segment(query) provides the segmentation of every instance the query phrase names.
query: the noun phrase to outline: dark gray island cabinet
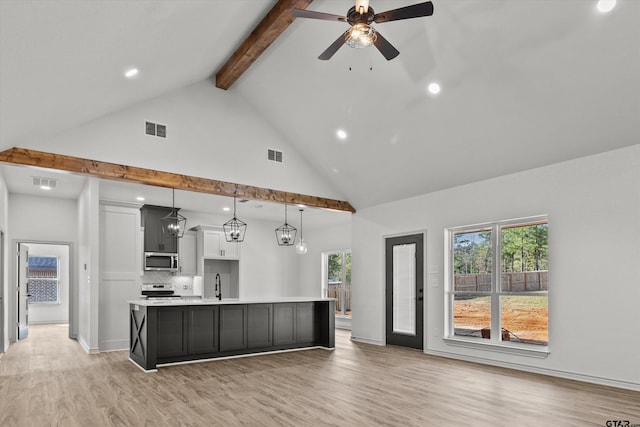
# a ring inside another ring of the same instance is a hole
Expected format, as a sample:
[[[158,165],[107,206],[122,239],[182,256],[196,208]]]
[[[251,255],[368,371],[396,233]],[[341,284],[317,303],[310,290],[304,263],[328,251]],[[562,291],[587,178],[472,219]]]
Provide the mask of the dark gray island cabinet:
[[[208,300],[184,301],[180,300],[166,301],[152,301],[144,300],[130,301],[130,343],[129,358],[144,370],[151,371],[164,364],[275,351],[320,347],[330,349],[335,348],[335,299],[291,298],[265,301],[226,301]]]

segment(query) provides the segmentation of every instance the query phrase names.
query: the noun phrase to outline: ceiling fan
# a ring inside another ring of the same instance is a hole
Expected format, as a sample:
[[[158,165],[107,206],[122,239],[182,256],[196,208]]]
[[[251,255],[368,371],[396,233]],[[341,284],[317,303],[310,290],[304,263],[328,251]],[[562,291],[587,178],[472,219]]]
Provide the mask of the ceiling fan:
[[[319,56],[319,60],[328,60],[336,53],[343,44],[358,48],[374,45],[388,61],[399,55],[399,51],[392,45],[376,30],[370,25],[374,22],[379,23],[433,15],[433,3],[429,1],[379,13],[375,13],[373,8],[369,7],[369,0],[356,0],[355,5],[348,10],[347,16],[343,16],[301,9],[293,9],[291,14],[295,17],[308,18],[333,21],[347,22],[351,27],[344,33]]]

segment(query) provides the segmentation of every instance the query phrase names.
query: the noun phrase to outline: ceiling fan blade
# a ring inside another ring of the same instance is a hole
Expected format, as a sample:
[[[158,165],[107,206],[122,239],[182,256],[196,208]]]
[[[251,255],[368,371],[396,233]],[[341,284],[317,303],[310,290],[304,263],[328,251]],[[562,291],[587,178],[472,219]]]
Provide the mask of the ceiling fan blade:
[[[307,18],[332,21],[347,22],[347,18],[343,16],[331,14],[320,12],[312,11],[301,9],[293,9],[291,13],[293,17]]]
[[[345,43],[346,37],[349,31],[348,30],[344,33],[325,50],[317,59],[324,60],[329,60],[339,49]]]
[[[374,43],[376,47],[388,61],[398,56],[400,52],[392,45],[376,30],[377,37]]]
[[[431,16],[434,10],[432,1],[416,4],[375,14],[374,17],[374,22],[379,23],[427,16]]]

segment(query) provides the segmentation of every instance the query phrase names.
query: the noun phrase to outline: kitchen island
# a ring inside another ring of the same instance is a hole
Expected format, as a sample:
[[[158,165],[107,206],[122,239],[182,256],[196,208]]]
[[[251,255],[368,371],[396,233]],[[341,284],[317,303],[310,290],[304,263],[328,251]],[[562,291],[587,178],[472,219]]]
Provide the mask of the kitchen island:
[[[148,300],[143,299],[130,301],[130,335],[129,358],[145,371],[155,371],[158,366],[177,363],[269,352],[311,348],[335,349],[335,299],[301,298],[252,299],[250,300],[185,299],[169,300]]]

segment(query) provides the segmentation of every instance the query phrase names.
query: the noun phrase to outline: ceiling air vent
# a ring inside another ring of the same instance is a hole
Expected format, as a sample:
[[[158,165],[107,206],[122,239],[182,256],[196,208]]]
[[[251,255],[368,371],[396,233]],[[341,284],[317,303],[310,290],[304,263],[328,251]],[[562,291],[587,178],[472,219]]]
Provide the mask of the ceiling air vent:
[[[167,132],[166,125],[159,124],[147,121],[145,123],[145,133],[148,135],[155,136],[163,138],[166,138]]]
[[[269,160],[282,163],[283,161],[283,153],[280,151],[275,150],[271,149],[268,149],[268,160]]]
[[[41,189],[55,189],[57,186],[57,182],[59,182],[55,179],[40,177],[32,177],[32,184],[35,186],[39,187]]]

